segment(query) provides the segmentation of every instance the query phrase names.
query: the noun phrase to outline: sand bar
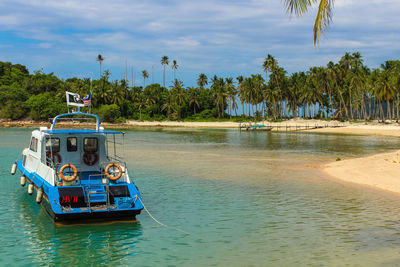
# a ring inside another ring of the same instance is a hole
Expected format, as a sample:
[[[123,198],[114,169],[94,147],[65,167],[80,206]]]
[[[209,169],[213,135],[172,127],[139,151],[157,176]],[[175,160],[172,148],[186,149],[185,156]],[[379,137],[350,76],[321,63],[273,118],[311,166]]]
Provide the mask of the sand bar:
[[[369,124],[365,125],[348,125],[343,127],[337,128],[326,128],[307,130],[311,132],[322,133],[344,134],[363,135],[370,135],[393,136],[400,136],[400,126],[396,124],[397,125],[384,125]]]
[[[348,159],[327,164],[323,168],[323,172],[335,178],[348,182],[369,186],[399,194],[400,194],[400,151],[378,154],[362,158]]]

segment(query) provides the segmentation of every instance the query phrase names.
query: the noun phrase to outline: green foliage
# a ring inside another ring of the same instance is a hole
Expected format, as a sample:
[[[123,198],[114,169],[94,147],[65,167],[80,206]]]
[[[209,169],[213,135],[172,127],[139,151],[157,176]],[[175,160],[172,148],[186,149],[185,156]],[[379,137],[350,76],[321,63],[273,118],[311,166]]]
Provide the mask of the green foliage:
[[[121,114],[119,106],[115,105],[117,104],[112,104],[110,105],[102,105],[99,111],[99,115],[102,121],[111,122],[115,122],[119,117],[120,119]]]
[[[53,73],[47,74],[45,74],[40,71],[36,71],[34,75],[32,75],[28,81],[26,86],[26,90],[31,94],[37,94],[45,92],[55,92],[60,88],[61,88],[62,83]]]
[[[22,86],[26,80],[29,76],[29,73],[26,67],[22,65],[18,64],[13,65],[12,63],[8,62],[1,62],[0,60],[0,86],[5,85],[9,86],[13,84],[18,84],[16,85]]]
[[[121,105],[120,104],[120,108],[121,116],[122,116],[126,118],[131,118],[134,112],[135,112],[135,108],[133,103],[131,101],[124,99]]]
[[[125,123],[126,122],[126,118],[122,117],[117,118],[114,122],[117,123]]]
[[[16,86],[18,85],[12,84],[14,85],[8,86],[4,85],[0,87],[0,103],[5,103],[8,101],[19,101],[23,102],[27,100],[29,96],[28,92],[20,87]]]
[[[256,111],[255,114],[255,118],[257,121],[261,120],[262,115],[261,112],[262,111]]]
[[[278,121],[301,116],[305,119],[310,118],[350,120],[364,120],[378,119],[382,121],[386,119],[400,120],[400,60],[385,61],[379,69],[371,70],[365,66],[361,54],[357,53],[346,53],[337,63],[329,62],[326,67],[311,67],[308,71],[288,74],[271,54],[267,56],[262,67],[266,75],[257,74],[246,77],[240,76],[235,79],[230,77],[224,78],[215,76],[210,79],[204,74],[200,74],[197,80],[198,87],[185,87],[182,81],[175,79],[169,89],[158,84],[151,84],[144,87],[132,87],[126,79],[110,81],[110,71],[106,70],[101,74],[101,60],[99,59],[101,78],[92,82],[87,78],[70,78],[62,81],[52,73],[46,74],[41,71],[36,71],[31,75],[24,65],[0,62],[0,118],[19,119],[29,117],[38,120],[46,119],[66,111],[65,91],[75,92],[82,96],[92,92],[92,112],[99,113],[104,121],[117,122],[128,119],[147,120],[193,120],[198,121],[221,120],[252,121],[266,118]],[[164,56],[161,62],[164,69],[169,64],[168,57]],[[145,74],[144,81],[149,77]]]
[[[204,110],[201,112],[196,114],[189,117],[191,120],[198,121],[203,121],[212,119],[216,117],[218,113],[217,109],[216,108],[214,109],[208,109]]]
[[[25,102],[30,109],[30,117],[34,120],[41,120],[50,118],[54,117],[59,114],[66,112],[67,108],[65,104],[61,99],[57,98],[52,94],[48,92],[32,96]]]
[[[26,106],[24,102],[20,101],[15,101],[17,102],[11,101],[7,101],[3,107],[0,112],[0,117],[3,118],[15,120],[20,119],[25,117],[28,110],[29,110]]]

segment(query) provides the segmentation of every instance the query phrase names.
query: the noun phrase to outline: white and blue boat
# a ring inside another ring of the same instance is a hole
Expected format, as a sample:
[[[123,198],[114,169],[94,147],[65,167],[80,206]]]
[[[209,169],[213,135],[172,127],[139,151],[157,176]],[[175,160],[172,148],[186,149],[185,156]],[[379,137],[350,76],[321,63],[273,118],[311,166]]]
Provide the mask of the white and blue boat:
[[[106,130],[100,126],[100,120],[98,116],[90,113],[79,112],[62,114],[55,117],[50,128],[42,127],[38,130],[33,130],[29,147],[24,149],[22,153],[22,159],[12,165],[11,173],[15,174],[17,168],[22,172],[21,185],[28,184],[28,193],[36,196],[36,202],[42,205],[54,221],[94,218],[133,218],[141,212],[143,205],[140,193],[128,173],[128,169],[122,156],[124,132]],[[97,120],[95,129],[63,129],[56,127],[58,122],[64,119],[75,119],[90,118]]]

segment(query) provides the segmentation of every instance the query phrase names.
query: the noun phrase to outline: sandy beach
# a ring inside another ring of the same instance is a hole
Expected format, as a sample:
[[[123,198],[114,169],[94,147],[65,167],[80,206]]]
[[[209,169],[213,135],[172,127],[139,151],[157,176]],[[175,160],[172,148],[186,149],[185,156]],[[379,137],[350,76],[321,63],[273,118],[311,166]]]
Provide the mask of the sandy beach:
[[[337,179],[344,181],[372,187],[383,190],[395,193],[400,194],[400,151],[395,151],[397,152],[378,154],[362,158],[348,159],[330,163],[323,166],[323,172]]]

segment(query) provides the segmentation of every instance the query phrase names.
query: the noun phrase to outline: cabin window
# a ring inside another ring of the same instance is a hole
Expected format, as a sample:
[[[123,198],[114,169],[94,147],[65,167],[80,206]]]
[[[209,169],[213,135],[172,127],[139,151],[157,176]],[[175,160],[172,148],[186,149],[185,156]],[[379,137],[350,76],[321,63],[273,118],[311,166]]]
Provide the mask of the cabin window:
[[[87,152],[97,152],[98,148],[98,142],[97,138],[84,138],[84,151]]]
[[[71,137],[67,138],[67,151],[71,152],[76,151],[77,151],[77,138],[75,137]]]
[[[37,152],[37,149],[38,139],[34,137],[32,137],[31,140],[30,146],[30,150],[33,150],[31,151]]]
[[[58,138],[48,138],[46,141],[46,152],[53,152],[51,153],[59,152],[60,150],[60,139]]]

